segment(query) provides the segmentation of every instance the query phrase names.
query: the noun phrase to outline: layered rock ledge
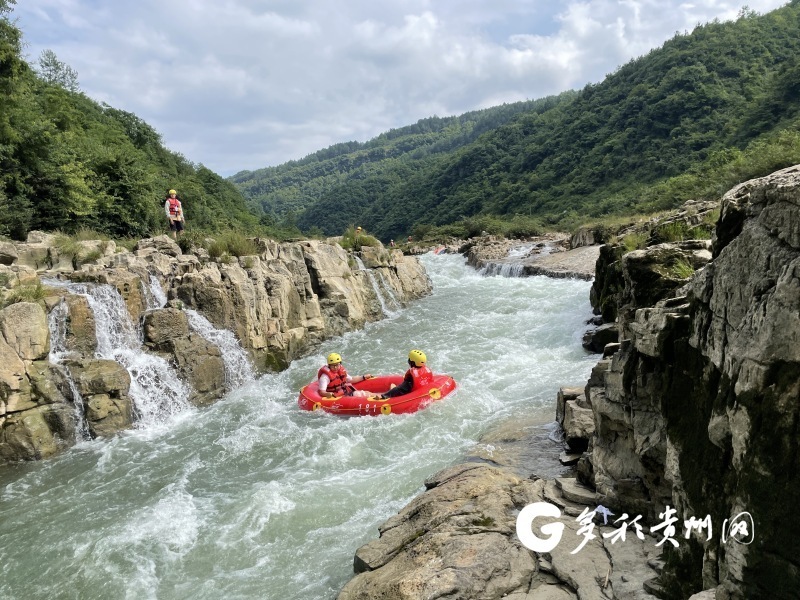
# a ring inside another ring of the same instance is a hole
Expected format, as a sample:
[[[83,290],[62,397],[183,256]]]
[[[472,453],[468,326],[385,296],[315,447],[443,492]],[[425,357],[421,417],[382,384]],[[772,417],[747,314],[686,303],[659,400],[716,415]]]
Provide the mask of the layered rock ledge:
[[[0,301],[8,305],[0,311],[0,462],[49,457],[84,436],[109,436],[134,424],[137,410],[130,395],[131,373],[107,354],[100,358],[100,336],[108,343],[109,332],[101,331],[87,289],[103,289],[102,308],[118,311],[113,319],[121,329],[132,328],[132,350],[162,357],[189,389],[188,402],[201,407],[222,396],[231,386],[219,347],[190,326],[185,309],[194,309],[216,329],[232,331],[257,372],[283,369],[294,359],[311,351],[323,340],[359,328],[384,316],[379,295],[387,294],[404,305],[431,292],[431,283],[418,259],[381,247],[365,247],[354,256],[332,240],[285,243],[255,239],[258,254],[219,261],[184,253],[167,235],[140,241],[131,252],[105,241],[65,244],[53,235],[33,231],[25,243],[3,242],[0,251]],[[74,285],[85,284],[80,293]]]
[[[459,250],[467,256],[468,263],[475,268],[491,274],[506,274],[516,276],[527,276],[542,275],[555,278],[569,278],[591,280],[594,276],[595,268],[601,245],[582,245],[572,246],[569,238],[563,235],[553,234],[538,237],[525,241],[503,239],[489,236],[472,240]]]
[[[653,538],[609,542],[616,528],[597,520],[588,544],[572,555],[584,538],[578,518],[586,508],[595,509],[595,492],[581,486],[556,459],[562,447],[551,438],[552,428],[533,423],[523,424],[517,420],[489,433],[473,451],[471,461],[448,468],[425,480],[425,491],[379,528],[380,537],[360,548],[354,558],[355,577],[343,588],[338,600],[447,598],[460,599],[567,600],[621,598],[647,600],[656,598],[641,589],[642,582],[655,577],[660,566]],[[516,535],[517,517],[524,506],[543,501],[557,507],[562,515],[545,522],[564,526],[560,542],[549,552],[535,553],[524,546]]]

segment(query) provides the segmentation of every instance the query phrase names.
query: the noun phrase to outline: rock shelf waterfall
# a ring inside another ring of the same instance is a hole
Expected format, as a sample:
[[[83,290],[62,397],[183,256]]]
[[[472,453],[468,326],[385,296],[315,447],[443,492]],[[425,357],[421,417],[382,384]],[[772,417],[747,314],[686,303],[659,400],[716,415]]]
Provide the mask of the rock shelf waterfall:
[[[490,425],[531,413],[552,421],[558,386],[584,383],[597,358],[582,351],[580,340],[590,314],[588,282],[544,278],[484,278],[467,266],[461,255],[422,256],[435,288],[432,294],[387,319],[323,344],[314,354],[294,362],[286,371],[249,380],[209,408],[164,415],[160,425],[145,421],[141,427],[109,439],[86,442],[51,460],[11,466],[0,473],[0,598],[186,598],[333,599],[352,574],[353,553],[360,545],[377,536],[377,527],[420,492],[425,478],[460,459]],[[404,372],[409,348],[423,348],[434,371],[449,373],[459,382],[458,392],[416,414],[343,419],[297,408],[298,389],[313,378],[328,352],[339,352],[351,374]],[[97,316],[98,330],[105,331],[104,351],[120,356],[139,353],[122,342],[138,335],[131,324],[113,326]],[[118,306],[111,292],[84,291],[97,305]]]
[[[195,310],[185,309],[190,327],[197,332],[204,338],[219,348],[225,365],[226,379],[226,388],[231,389],[241,386],[254,379],[255,375],[247,352],[243,349],[235,335],[229,330],[215,328],[211,322]]]
[[[361,272],[365,272],[370,282],[372,288],[375,293],[380,304],[383,316],[392,317],[396,315],[396,311],[390,309],[387,304],[384,292],[379,285],[372,270],[366,268],[361,258],[356,257],[356,261],[359,269]]]
[[[170,415],[174,415],[188,409],[190,390],[180,379],[168,362],[163,358],[143,352],[139,328],[133,323],[122,297],[116,289],[109,285],[92,285],[54,282],[49,285],[61,285],[73,293],[84,296],[87,300],[95,318],[98,357],[117,361],[124,366],[131,376],[130,395],[134,402],[138,427],[145,427],[161,422]]]
[[[74,416],[76,425],[76,435],[77,441],[88,440],[90,436],[85,417],[85,409],[82,397],[68,368],[62,364],[67,351],[66,346],[66,322],[68,315],[68,310],[66,302],[62,300],[53,308],[48,316],[48,326],[50,333],[50,352],[48,358],[49,362],[61,368],[67,379],[75,408]]]

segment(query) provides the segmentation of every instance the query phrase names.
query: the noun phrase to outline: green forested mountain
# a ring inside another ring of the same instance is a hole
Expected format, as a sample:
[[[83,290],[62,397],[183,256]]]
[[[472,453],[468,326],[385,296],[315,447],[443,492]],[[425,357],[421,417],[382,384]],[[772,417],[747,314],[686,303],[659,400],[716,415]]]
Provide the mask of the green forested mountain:
[[[619,68],[601,83],[554,98],[506,106],[452,118],[423,120],[411,127],[394,130],[364,144],[341,144],[279,167],[237,174],[232,179],[256,208],[278,217],[289,213],[303,229],[318,227],[329,234],[340,233],[347,224],[359,223],[383,238],[398,237],[423,224],[442,225],[476,215],[537,215],[546,223],[569,227],[591,217],[670,208],[690,198],[713,197],[738,182],[800,161],[800,0],[794,0],[782,8],[762,16],[745,10],[735,22],[712,22],[668,41],[660,48]]]
[[[64,81],[59,81],[58,65],[50,53],[47,72],[38,74],[23,60],[21,53],[21,33],[8,18],[10,0],[0,0],[0,234],[22,239],[32,229],[72,231],[88,227],[116,237],[138,236],[163,231],[166,222],[163,211],[163,200],[168,189],[176,188],[183,200],[191,227],[212,230],[231,227],[250,228],[259,222],[249,210],[242,195],[231,183],[203,166],[195,166],[180,155],[165,149],[157,132],[135,115],[97,103],[75,90],[75,72],[61,64]]]
[[[567,92],[558,97],[504,105],[449,118],[429,117],[407,127],[391,130],[365,143],[350,142],[338,144],[316,152],[303,159],[275,167],[237,173],[231,179],[250,201],[251,207],[275,218],[295,217],[324,197],[343,200],[335,211],[337,215],[328,215],[326,231],[340,233],[352,218],[371,206],[378,198],[401,184],[420,169],[432,164],[479,139],[481,135],[494,130],[523,113],[543,113],[574,96],[575,92]],[[317,224],[304,218],[307,226]]]

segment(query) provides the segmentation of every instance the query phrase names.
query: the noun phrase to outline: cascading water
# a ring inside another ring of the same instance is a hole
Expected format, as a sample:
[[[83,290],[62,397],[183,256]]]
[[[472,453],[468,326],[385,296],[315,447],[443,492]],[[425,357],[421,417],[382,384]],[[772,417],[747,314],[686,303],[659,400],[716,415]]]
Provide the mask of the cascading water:
[[[195,310],[185,309],[185,313],[190,327],[205,339],[219,348],[225,365],[226,381],[226,388],[230,390],[243,385],[256,377],[247,354],[232,331],[215,328],[211,322]],[[159,280],[151,273],[148,298],[148,309],[163,308],[167,303],[167,296]]]
[[[481,275],[489,277],[495,276],[506,277],[525,277],[525,266],[520,262],[489,262],[479,272]],[[523,244],[518,246],[510,248],[504,261],[520,261],[530,257],[536,245],[532,244]],[[538,250],[534,253],[538,257],[546,256],[552,253],[553,245],[546,243],[538,245]]]
[[[68,308],[65,301],[61,300],[51,311],[48,317],[48,324],[50,335],[50,352],[48,358],[50,363],[57,366],[64,374],[69,386],[75,410],[76,436],[76,441],[91,439],[85,417],[85,408],[82,397],[69,370],[63,363],[67,351],[66,342],[66,327],[68,315]]]
[[[146,427],[107,440],[91,442],[55,458],[0,472],[0,597],[145,598],[332,600],[352,574],[353,553],[359,546],[378,536],[377,527],[423,490],[424,478],[460,459],[486,429],[502,421],[530,415],[553,420],[558,386],[583,384],[597,358],[582,351],[580,340],[590,313],[588,282],[534,277],[515,279],[480,277],[459,255],[422,256],[434,286],[433,294],[410,305],[396,316],[327,342],[313,355],[294,362],[286,371],[250,381],[214,405],[170,422],[170,428]],[[425,351],[433,371],[452,374],[460,386],[456,393],[415,414],[344,419],[298,409],[298,389],[314,377],[328,352],[339,352],[351,374],[404,372],[408,350],[417,347]]]
[[[379,301],[383,315],[387,317],[394,317],[397,313],[389,309],[384,298],[384,294],[379,286],[371,269],[367,269],[360,257],[356,257],[356,260],[359,270],[366,273],[372,288],[376,295]]]
[[[480,274],[488,277],[492,276],[511,277],[522,277],[524,274],[524,267],[522,264],[496,263],[489,263],[480,270]]]
[[[191,392],[164,358],[142,352],[140,334],[130,317],[123,299],[116,289],[108,285],[101,285],[87,289],[85,295],[94,314],[97,329],[98,353],[102,358],[112,359],[122,364],[131,375],[130,395],[133,400],[140,427],[161,421],[168,416],[189,408],[188,398]]]
[[[519,259],[524,258],[529,255],[534,246],[531,244],[524,244],[509,249],[507,256],[509,258],[515,258]]]
[[[167,296],[159,280],[155,276],[151,274],[149,278],[149,286],[142,286],[146,291],[147,305],[148,309],[152,309],[163,308],[167,303]]]
[[[228,330],[215,328],[210,321],[194,310],[188,309],[184,311],[187,316],[190,327],[208,341],[217,346],[220,350],[225,366],[227,390],[239,387],[252,380],[255,376],[248,354],[240,344],[234,333]]]
[[[168,417],[188,409],[190,391],[165,359],[144,352],[141,347],[142,343],[139,328],[135,326],[128,312],[122,297],[116,289],[109,285],[90,285],[50,281],[48,285],[58,285],[67,288],[71,293],[84,296],[93,312],[96,327],[97,345],[96,355],[100,358],[114,360],[123,365],[131,376],[129,395],[133,401],[137,419],[137,427],[145,427],[162,422]]]
[[[391,302],[394,307],[394,311],[398,311],[402,309],[402,304],[398,299],[393,289],[386,280],[382,272],[379,270],[377,273],[384,290],[385,290],[388,298]]]

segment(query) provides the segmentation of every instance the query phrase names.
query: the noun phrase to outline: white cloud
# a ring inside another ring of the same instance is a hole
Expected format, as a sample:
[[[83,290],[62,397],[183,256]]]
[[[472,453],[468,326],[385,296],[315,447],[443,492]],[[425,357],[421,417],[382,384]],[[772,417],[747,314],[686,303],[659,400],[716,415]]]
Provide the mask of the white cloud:
[[[558,2],[535,0],[383,0],[194,0],[190,6],[177,0],[140,0],[134,3],[109,3],[96,0],[39,0],[19,3],[15,9],[32,59],[47,47],[78,72],[82,89],[91,97],[139,115],[159,131],[168,147],[225,175],[296,159],[336,142],[368,139],[382,132],[434,114],[444,116],[528,98],[536,98],[599,81],[618,66],[664,42],[674,34],[715,18],[733,19],[741,8],[737,3],[720,0],[593,0]],[[764,13],[783,4],[782,0],[748,0],[749,7]]]

